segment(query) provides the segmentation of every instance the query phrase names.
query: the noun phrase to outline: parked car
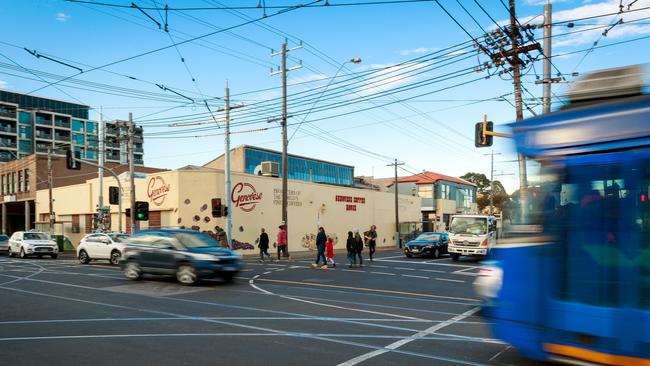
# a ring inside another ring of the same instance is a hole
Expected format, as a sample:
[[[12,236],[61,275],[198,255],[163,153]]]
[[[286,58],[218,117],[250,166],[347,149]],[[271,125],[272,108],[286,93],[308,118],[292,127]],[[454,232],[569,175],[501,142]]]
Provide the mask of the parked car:
[[[8,254],[9,248],[9,237],[6,235],[4,235],[0,234],[0,251],[7,251]]]
[[[18,231],[13,234],[9,240],[9,244],[8,255],[11,257],[18,255],[22,258],[32,255],[34,255],[40,258],[44,255],[48,255],[53,259],[58,257],[58,247],[55,241],[52,240],[49,234],[43,232],[31,231]]]
[[[144,230],[136,233],[130,240],[124,251],[120,265],[124,272],[126,277],[132,280],[139,280],[144,273],[168,275],[175,275],[178,281],[185,285],[191,285],[197,282],[199,278],[218,277],[230,282],[241,267],[241,257],[229,249],[220,247],[220,244],[205,233],[189,230]]]
[[[404,252],[407,257],[420,256],[430,256],[434,258],[439,258],[441,254],[448,253],[448,247],[449,239],[447,233],[431,232],[424,232],[417,237],[406,244],[404,248]]]
[[[117,265],[118,264],[130,236],[122,233],[92,233],[84,237],[77,248],[77,256],[80,263],[87,264],[92,260],[109,260],[111,264]]]

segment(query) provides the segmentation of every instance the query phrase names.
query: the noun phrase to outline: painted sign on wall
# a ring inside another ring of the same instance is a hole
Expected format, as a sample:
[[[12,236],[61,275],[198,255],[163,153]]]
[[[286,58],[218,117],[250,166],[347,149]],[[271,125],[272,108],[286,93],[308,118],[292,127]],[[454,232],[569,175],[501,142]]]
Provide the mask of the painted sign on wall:
[[[163,178],[159,176],[155,176],[149,179],[147,186],[147,194],[149,199],[153,204],[157,206],[161,206],[164,202],[166,197],[170,190],[170,184],[166,184]]]
[[[249,183],[242,183],[240,182],[235,185],[232,190],[231,195],[231,200],[235,207],[238,207],[245,212],[250,212],[255,209],[256,205],[260,203],[263,197],[263,193],[257,191],[253,185]]]

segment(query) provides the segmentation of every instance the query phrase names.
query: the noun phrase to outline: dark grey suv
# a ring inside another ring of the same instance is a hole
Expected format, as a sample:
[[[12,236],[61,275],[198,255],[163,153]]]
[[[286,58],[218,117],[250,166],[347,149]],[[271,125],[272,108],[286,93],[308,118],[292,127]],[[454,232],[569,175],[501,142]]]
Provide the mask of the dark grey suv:
[[[140,279],[144,273],[167,275],[175,275],[179,282],[186,285],[191,285],[197,282],[199,278],[219,277],[229,282],[241,268],[241,257],[229,249],[219,247],[219,244],[206,234],[200,232],[188,230],[144,230],[136,233],[129,241],[124,251],[120,264],[127,278],[134,280]]]

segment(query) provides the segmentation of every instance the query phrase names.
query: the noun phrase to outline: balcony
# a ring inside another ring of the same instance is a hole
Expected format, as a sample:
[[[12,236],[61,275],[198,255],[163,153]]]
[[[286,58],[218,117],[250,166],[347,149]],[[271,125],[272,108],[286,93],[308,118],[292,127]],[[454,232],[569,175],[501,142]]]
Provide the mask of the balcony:
[[[52,117],[53,116],[49,115],[36,114],[35,123],[35,124],[39,125],[48,126],[52,126]]]
[[[55,120],[54,125],[57,127],[69,129],[71,128],[71,123],[69,118],[55,117]]]
[[[17,130],[14,126],[7,124],[0,124],[0,133],[3,133],[16,134]]]
[[[47,153],[49,148],[51,148],[51,145],[49,144],[43,144],[37,143],[36,145],[35,152],[38,153]]]
[[[8,152],[0,151],[0,162],[7,162],[15,160],[15,157],[12,153]]]
[[[0,108],[0,117],[11,119],[16,119],[16,110],[14,109]]]
[[[144,165],[143,159],[141,158],[134,157],[134,161],[133,159],[135,165]]]
[[[120,160],[120,154],[118,153],[114,153],[109,151],[106,155],[106,160],[117,161],[119,162]]]
[[[143,147],[141,146],[134,146],[134,153],[143,153],[144,151]]]
[[[39,139],[52,140],[52,134],[53,133],[38,129],[37,129],[35,133],[35,138]]]
[[[68,142],[70,141],[70,132],[66,131],[55,130],[54,137],[55,135],[55,140],[59,141]]]
[[[17,144],[14,140],[2,138],[1,140],[0,138],[0,148],[8,148],[15,149],[17,148]]]

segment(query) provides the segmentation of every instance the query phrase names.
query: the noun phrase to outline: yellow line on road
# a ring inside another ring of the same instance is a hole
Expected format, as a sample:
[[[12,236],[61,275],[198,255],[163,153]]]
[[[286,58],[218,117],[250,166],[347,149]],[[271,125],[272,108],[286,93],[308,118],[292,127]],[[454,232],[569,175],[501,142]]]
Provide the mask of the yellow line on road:
[[[261,281],[279,283],[295,284],[309,286],[314,286],[332,288],[345,289],[361,291],[394,294],[429,298],[453,300],[477,302],[481,300],[476,299],[428,294],[416,293],[400,291],[379,289],[357,287],[337,285],[333,285],[316,283],[295,281],[281,280],[259,278],[254,281]]]

